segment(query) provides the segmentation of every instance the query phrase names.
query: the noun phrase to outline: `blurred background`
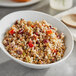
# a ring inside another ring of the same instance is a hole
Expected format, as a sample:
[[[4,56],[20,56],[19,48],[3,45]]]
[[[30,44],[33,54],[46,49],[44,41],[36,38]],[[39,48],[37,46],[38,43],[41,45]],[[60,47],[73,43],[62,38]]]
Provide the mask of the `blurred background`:
[[[41,11],[47,13],[51,15],[55,15],[61,12],[69,9],[70,8],[74,7],[76,4],[76,0],[72,1],[74,0],[39,0],[35,1],[37,0],[33,0],[26,2],[17,2],[10,0],[0,0],[1,1],[0,4],[0,8],[1,6],[0,11],[1,15],[0,13],[1,17],[0,18],[9,13],[12,12],[20,10],[34,10]],[[32,1],[33,1],[33,2],[32,3]],[[6,13],[5,14],[5,12],[6,12]]]

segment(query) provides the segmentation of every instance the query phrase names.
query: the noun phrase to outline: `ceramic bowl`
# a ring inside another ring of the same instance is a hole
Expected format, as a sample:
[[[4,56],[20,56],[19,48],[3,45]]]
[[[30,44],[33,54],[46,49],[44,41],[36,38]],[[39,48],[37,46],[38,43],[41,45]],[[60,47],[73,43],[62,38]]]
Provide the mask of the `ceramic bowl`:
[[[28,11],[23,10],[25,11],[19,11],[11,13],[2,18],[0,22],[0,27],[1,25],[0,30],[0,46],[4,53],[14,60],[15,61],[27,67],[33,68],[36,69],[41,69],[48,68],[54,65],[56,65],[63,61],[64,60],[68,57],[69,57],[69,56],[71,53],[72,52],[74,43],[72,35],[70,31],[63,23],[51,16],[47,14],[41,12],[26,10]],[[65,36],[65,41],[66,49],[64,55],[62,59],[54,63],[48,64],[35,64],[27,63],[17,59],[9,54],[6,49],[5,50],[3,43],[2,45],[2,41],[4,37],[4,35],[6,31],[10,26],[11,28],[11,26],[17,19],[21,19],[22,18],[28,21],[28,20],[33,21],[37,21],[35,20],[39,21],[44,19],[49,23],[56,27],[57,27],[59,33],[60,31],[60,33],[63,32]]]

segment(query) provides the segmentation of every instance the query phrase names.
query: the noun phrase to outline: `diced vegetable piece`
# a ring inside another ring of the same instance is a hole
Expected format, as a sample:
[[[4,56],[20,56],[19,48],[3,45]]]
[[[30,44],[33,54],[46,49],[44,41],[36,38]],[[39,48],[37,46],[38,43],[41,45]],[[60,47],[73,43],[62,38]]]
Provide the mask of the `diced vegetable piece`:
[[[9,32],[12,36],[15,32],[12,28]]]
[[[28,44],[31,49],[33,46],[34,46],[31,40]]]
[[[34,28],[34,25],[31,25],[32,28]]]
[[[52,30],[47,30],[46,33],[48,34],[52,34],[53,33]]]

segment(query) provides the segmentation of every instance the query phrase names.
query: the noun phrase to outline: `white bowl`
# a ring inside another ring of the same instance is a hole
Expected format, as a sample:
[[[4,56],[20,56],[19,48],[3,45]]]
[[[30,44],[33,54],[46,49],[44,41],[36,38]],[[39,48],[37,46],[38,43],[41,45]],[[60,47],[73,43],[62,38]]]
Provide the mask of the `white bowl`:
[[[65,25],[56,19],[51,16],[44,13],[39,12],[35,11],[31,11],[27,10],[29,11],[20,11],[14,12],[10,14],[9,14],[1,19],[0,24],[1,28],[0,26],[0,46],[4,53],[14,60],[15,61],[27,67],[38,69],[42,69],[50,67],[56,64],[61,62],[67,58],[71,53],[72,52],[74,43],[73,38],[70,31],[69,30]],[[9,54],[6,49],[5,49],[3,44],[2,43],[3,38],[6,31],[10,26],[11,28],[11,26],[17,19],[21,19],[19,18],[24,18],[26,20],[34,21],[38,20],[39,21],[44,19],[49,23],[56,27],[57,27],[59,32],[63,32],[65,36],[65,41],[66,49],[64,55],[64,57],[60,60],[54,63],[48,64],[42,64],[38,65],[40,64],[35,64],[27,63],[17,59]]]

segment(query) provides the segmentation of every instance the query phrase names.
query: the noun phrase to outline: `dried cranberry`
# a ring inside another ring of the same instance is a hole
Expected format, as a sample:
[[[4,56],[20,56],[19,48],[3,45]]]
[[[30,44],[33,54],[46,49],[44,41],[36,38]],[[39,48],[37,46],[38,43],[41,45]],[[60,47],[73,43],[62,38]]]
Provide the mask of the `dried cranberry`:
[[[21,55],[23,53],[19,50],[15,51],[17,52],[17,54]]]
[[[41,32],[42,32],[41,28],[40,31]]]
[[[19,34],[23,34],[24,32],[24,30],[22,28],[20,31],[19,29]]]
[[[38,36],[40,35],[36,32],[34,33]]]
[[[50,27],[51,30],[52,28],[52,26],[48,26]]]
[[[59,34],[57,37],[58,39],[61,38]]]
[[[39,41],[37,39],[36,44],[39,44]]]
[[[43,43],[47,43],[48,41],[49,40],[45,39],[44,38]]]
[[[18,19],[15,23],[16,26],[18,23]]]
[[[29,44],[29,41],[26,43]]]
[[[43,46],[44,50],[47,46],[45,45]]]
[[[41,32],[44,33],[44,31]]]

